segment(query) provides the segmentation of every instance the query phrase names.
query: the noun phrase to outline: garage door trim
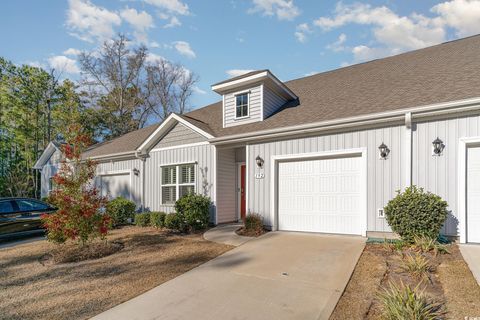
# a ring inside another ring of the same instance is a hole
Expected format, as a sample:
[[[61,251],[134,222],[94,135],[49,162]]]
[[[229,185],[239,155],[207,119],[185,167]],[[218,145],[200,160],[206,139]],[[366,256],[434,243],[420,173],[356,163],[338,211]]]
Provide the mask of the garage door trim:
[[[282,155],[275,155],[271,157],[271,171],[270,175],[271,179],[270,184],[272,187],[270,193],[271,222],[273,221],[272,230],[278,230],[278,166],[279,162],[290,161],[315,160],[358,156],[362,159],[361,180],[364,185],[361,194],[362,203],[360,205],[362,209],[361,212],[361,219],[362,223],[361,228],[362,232],[362,236],[366,236],[367,222],[367,154],[366,148],[356,148],[352,149],[348,149],[331,151]]]
[[[97,176],[101,177],[102,176],[109,176],[120,175],[124,175],[128,174],[129,176],[129,184],[131,189],[133,185],[133,169],[131,170],[121,170],[105,171],[97,173]],[[132,192],[130,189],[129,195],[130,193],[129,200],[133,201],[132,200]]]

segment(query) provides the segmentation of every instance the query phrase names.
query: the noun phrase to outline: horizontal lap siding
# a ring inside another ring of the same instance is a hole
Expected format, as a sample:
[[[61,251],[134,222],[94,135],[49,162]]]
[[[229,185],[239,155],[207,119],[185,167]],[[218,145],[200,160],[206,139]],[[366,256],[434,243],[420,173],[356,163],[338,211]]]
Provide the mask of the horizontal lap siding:
[[[262,109],[261,105],[262,95],[261,85],[254,87],[250,88],[250,98],[249,113],[249,117],[243,119],[235,120],[236,110],[236,104],[235,93],[231,93],[225,94],[224,99],[225,106],[224,107],[224,115],[225,127],[239,125],[258,121],[262,121]]]
[[[163,211],[169,213],[174,211],[173,206],[161,205],[161,166],[172,164],[176,164],[197,162],[196,171],[196,192],[211,197],[212,200],[215,199],[215,190],[214,186],[215,176],[215,147],[211,145],[199,145],[187,147],[156,151],[150,152],[150,156],[147,160],[146,165],[146,184],[145,203],[146,209],[153,211]]]
[[[443,229],[444,233],[450,235],[457,235],[458,223],[457,215],[458,207],[457,191],[458,189],[458,160],[458,143],[460,138],[480,136],[480,118],[477,114],[470,116],[465,116],[442,120],[435,120],[416,123],[414,127],[413,136],[413,172],[412,183],[421,187],[440,196],[448,202],[450,213],[446,224]],[[441,156],[432,156],[432,142],[437,136],[444,142],[445,148]]]
[[[217,149],[217,166],[218,170],[217,175],[217,223],[231,222],[236,220],[236,164],[235,160],[236,154],[236,149]]]
[[[267,225],[272,225],[270,210],[270,194],[271,188],[270,184],[271,156],[280,155],[339,150],[357,148],[366,148],[368,165],[367,180],[367,207],[368,221],[367,231],[391,231],[385,219],[377,218],[377,209],[384,207],[391,198],[395,195],[395,191],[404,187],[406,182],[405,147],[404,135],[405,130],[404,126],[398,126],[327,135],[249,145],[248,156],[249,167],[248,172],[248,210],[262,215]],[[383,141],[391,150],[388,160],[380,160],[378,154],[378,147]],[[263,169],[259,169],[255,164],[255,159],[258,155],[265,160]],[[260,173],[262,170],[266,177],[262,179],[255,179],[255,173]]]
[[[206,138],[194,131],[182,124],[178,123],[157,143],[153,149],[160,148],[196,143],[206,141]]]

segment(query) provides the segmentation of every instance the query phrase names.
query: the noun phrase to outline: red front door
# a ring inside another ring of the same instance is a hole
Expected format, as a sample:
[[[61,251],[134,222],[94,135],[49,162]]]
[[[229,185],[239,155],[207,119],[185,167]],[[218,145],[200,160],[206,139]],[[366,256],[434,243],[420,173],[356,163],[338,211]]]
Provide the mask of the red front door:
[[[245,190],[246,182],[246,165],[241,165],[240,176],[240,213],[242,221],[245,218],[246,214],[246,194]]]

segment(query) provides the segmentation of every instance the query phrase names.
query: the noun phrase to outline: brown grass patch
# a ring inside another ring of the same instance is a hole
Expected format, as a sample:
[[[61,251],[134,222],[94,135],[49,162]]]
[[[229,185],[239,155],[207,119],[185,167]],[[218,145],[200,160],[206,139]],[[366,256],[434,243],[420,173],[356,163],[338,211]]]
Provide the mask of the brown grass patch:
[[[201,234],[179,235],[152,228],[125,227],[112,232],[108,238],[111,243],[121,243],[124,247],[115,253],[97,259],[66,263],[45,263],[45,254],[60,250],[56,246],[45,241],[30,243],[0,250],[0,319],[86,319],[134,297],[199,265],[231,249],[231,246],[214,243],[204,240]],[[76,257],[80,260],[86,257]]]

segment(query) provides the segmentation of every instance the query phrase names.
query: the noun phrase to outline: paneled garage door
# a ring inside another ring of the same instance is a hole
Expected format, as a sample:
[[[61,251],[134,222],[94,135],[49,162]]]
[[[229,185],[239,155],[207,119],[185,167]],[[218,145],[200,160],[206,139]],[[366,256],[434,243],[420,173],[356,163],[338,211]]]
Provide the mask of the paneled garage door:
[[[279,230],[318,232],[362,235],[364,223],[360,221],[363,217],[362,194],[366,185],[361,180],[365,179],[362,173],[362,159],[359,155],[355,157],[333,158],[325,159],[279,162],[278,167],[278,224]]]
[[[100,189],[103,196],[107,196],[111,199],[121,196],[127,199],[130,199],[131,190],[130,179],[130,173],[124,173],[120,174],[102,175],[96,178],[98,188]]]
[[[467,213],[467,242],[476,243],[480,243],[480,147],[469,147],[467,155]]]

